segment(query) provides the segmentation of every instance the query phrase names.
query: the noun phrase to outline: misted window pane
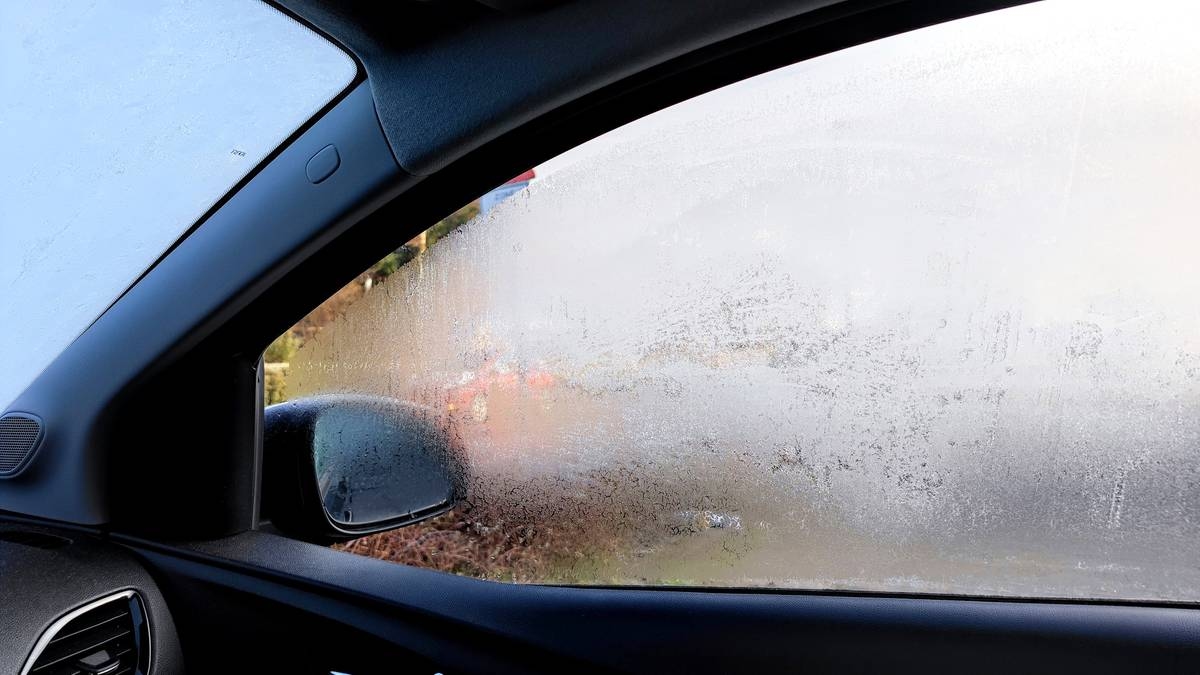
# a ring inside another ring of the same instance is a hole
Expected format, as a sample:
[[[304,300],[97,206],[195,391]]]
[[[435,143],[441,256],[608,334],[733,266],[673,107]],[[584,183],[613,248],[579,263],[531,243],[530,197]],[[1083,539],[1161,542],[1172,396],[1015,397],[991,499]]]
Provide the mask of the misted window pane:
[[[1151,12],[1118,4],[1067,2],[1020,7],[906,34],[782,69],[675,106],[620,129],[538,168],[533,182],[400,265],[307,339],[290,360],[287,396],[359,391],[419,403],[462,440],[469,457],[469,499],[447,517],[350,547],[354,550],[489,578],[597,584],[695,584],[1054,596],[1200,600],[1200,274],[1200,189],[1200,51],[1198,11],[1182,4]]]

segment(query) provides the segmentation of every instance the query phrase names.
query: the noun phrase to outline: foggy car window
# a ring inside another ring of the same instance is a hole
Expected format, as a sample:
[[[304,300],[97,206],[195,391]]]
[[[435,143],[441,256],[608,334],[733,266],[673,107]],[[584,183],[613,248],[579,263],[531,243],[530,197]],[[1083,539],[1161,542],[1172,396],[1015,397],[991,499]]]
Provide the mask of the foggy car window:
[[[167,1],[148,6],[104,0],[90,3],[64,2],[0,3],[0,142],[6,159],[0,167],[0,342],[0,410],[7,406],[30,382],[196,220],[290,135],[347,86],[357,73],[353,60],[311,30],[260,0]]]
[[[1200,257],[1198,170],[1200,166],[1200,13],[1189,4],[1162,4],[1154,13],[1117,3],[1064,3],[1018,7],[905,34],[790,66],[679,104],[598,138],[487,195],[372,268],[272,346],[267,355],[271,401],[330,392],[361,392],[418,402],[462,441],[469,459],[467,500],[436,520],[345,545],[349,551],[491,579],[585,584],[710,585],[1034,596],[1200,600]]]

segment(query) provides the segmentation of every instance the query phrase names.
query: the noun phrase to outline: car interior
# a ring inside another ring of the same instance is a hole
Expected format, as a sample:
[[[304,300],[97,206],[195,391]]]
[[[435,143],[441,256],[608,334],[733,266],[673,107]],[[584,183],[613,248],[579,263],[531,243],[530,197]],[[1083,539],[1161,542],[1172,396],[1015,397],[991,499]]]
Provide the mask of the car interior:
[[[521,584],[473,578],[357,556],[328,545],[444,513],[460,488],[451,476],[394,519],[363,529],[327,517],[307,447],[326,409],[287,408],[265,417],[263,349],[359,273],[449,213],[535,165],[633,120],[748,77],[908,31],[1024,4],[1014,0],[397,0],[276,0],[269,5],[353,56],[354,81],[283,142],[187,229],[22,390],[0,415],[0,673],[286,672],[291,673],[757,672],[1191,672],[1200,667],[1200,615],[1191,599],[1051,598],[827,589]]]

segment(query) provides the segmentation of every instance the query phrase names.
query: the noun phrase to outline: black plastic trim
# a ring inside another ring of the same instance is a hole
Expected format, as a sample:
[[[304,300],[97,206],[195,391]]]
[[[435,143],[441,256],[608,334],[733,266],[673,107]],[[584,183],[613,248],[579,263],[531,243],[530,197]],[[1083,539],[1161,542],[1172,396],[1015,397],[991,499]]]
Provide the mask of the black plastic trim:
[[[7,535],[0,542],[0,673],[19,673],[45,631],[69,611],[122,591],[133,590],[140,596],[151,629],[150,672],[161,675],[183,672],[183,662],[172,612],[151,575],[126,548],[86,535],[73,533],[66,544],[50,548],[33,546],[15,541],[14,535],[24,533],[60,538],[64,532],[25,524],[0,522],[0,531]]]
[[[779,592],[631,589],[528,586],[478,580],[368,559],[261,533],[246,533],[225,540],[176,548],[129,542],[151,566],[178,583],[187,580],[228,589],[300,611],[334,619],[422,655],[447,672],[925,672],[1191,672],[1200,667],[1200,611],[1188,608],[1127,606],[1103,602],[1053,602]]]

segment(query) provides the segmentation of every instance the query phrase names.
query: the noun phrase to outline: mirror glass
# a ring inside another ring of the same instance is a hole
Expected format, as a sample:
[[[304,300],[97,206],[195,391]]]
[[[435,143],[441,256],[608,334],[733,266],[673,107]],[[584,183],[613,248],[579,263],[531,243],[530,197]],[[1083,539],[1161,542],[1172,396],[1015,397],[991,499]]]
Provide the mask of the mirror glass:
[[[451,439],[422,406],[379,397],[339,395],[318,397],[296,401],[290,405],[307,405],[317,409],[312,417],[311,451],[319,494],[329,519],[338,526],[356,528],[392,521],[415,520],[448,508],[454,500],[455,474]]]

